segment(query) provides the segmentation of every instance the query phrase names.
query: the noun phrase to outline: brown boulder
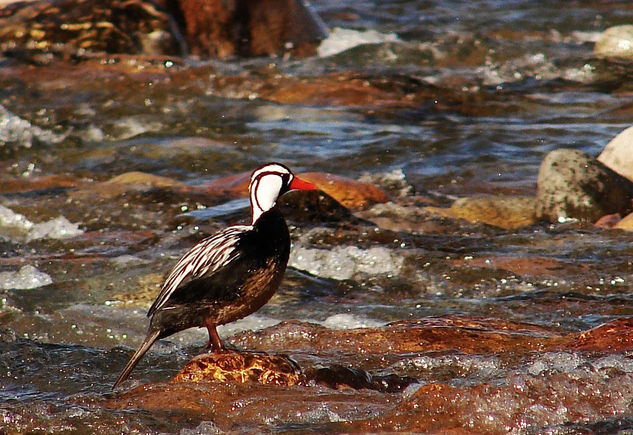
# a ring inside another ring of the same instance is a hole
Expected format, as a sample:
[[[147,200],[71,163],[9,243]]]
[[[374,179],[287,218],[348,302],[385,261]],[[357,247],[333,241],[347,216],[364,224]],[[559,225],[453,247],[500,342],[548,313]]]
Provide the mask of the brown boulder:
[[[461,198],[455,201],[450,208],[427,207],[426,210],[446,216],[463,219],[473,223],[482,223],[506,229],[513,229],[527,226],[535,223],[536,219],[534,211],[535,201],[533,197],[521,197],[500,196],[496,197],[470,198]]]

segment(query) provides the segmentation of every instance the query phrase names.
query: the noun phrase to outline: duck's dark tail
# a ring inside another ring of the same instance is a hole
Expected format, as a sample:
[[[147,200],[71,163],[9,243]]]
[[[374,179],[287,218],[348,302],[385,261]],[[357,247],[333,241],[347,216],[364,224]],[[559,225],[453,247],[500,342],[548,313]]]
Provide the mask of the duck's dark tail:
[[[128,362],[114,384],[112,388],[114,390],[126,379],[137,364],[144,355],[159,337],[161,332],[160,330],[154,330],[150,331],[140,346],[133,355]]]

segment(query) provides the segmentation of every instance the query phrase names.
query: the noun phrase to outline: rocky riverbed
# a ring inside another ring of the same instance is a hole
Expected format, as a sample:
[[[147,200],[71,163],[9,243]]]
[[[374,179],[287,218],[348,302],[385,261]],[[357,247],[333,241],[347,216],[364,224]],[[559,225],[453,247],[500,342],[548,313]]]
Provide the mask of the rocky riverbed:
[[[614,52],[602,38],[626,40],[626,25],[633,17],[625,3],[576,2],[563,12],[558,5],[539,2],[485,2],[475,7],[463,2],[374,2],[368,7],[325,0],[311,3],[330,31],[313,55],[299,58],[289,51],[266,57],[230,57],[212,60],[176,53],[107,53],[96,46],[80,51],[68,45],[3,46],[0,67],[0,407],[4,433],[76,431],[105,433],[328,432],[591,433],[633,428],[632,342],[631,175],[626,170],[631,148],[631,62],[625,51]],[[248,219],[246,184],[250,170],[266,161],[280,161],[320,187],[320,192],[289,193],[280,204],[290,226],[293,247],[286,277],[275,297],[261,311],[218,330],[232,351],[220,356],[205,354],[205,331],[190,330],[158,342],[119,390],[111,392],[112,382],[146,333],[146,312],[171,266],[193,244],[222,227]]]

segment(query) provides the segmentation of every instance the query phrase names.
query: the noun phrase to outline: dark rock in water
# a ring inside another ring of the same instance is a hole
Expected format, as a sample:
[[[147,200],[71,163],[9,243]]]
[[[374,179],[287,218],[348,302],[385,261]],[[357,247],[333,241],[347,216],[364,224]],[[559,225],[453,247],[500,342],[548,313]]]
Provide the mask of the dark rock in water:
[[[306,381],[313,381],[320,385],[324,385],[336,389],[346,388],[359,389],[367,389],[379,391],[385,393],[395,393],[400,392],[410,385],[419,382],[415,379],[410,377],[401,377],[393,374],[389,375],[373,375],[363,370],[337,365],[331,367],[309,368],[305,370],[305,375]]]
[[[549,153],[542,163],[539,171],[536,210],[536,217],[552,221],[563,221],[569,218],[574,218],[586,221],[594,222],[604,215],[615,213],[626,214],[632,210],[633,188],[633,183],[615,172],[596,159],[576,150],[564,149],[559,149]]]
[[[317,15],[304,2],[297,0],[166,0],[107,0],[96,2],[85,0],[52,0],[54,1],[16,2],[0,8],[0,50],[25,58],[25,53],[36,52],[27,56],[42,63],[46,59],[36,55],[41,52],[74,56],[89,52],[98,52],[161,55],[185,55],[189,53],[202,57],[257,56],[290,53],[296,55],[313,55],[317,45],[326,35],[325,27]]]
[[[322,223],[333,222],[342,222],[351,225],[361,224],[362,220],[353,216],[350,211],[336,200],[324,192],[315,190],[316,191],[298,191],[290,192],[279,200],[279,205],[285,217],[290,220],[300,222]]]
[[[620,133],[608,143],[597,159],[608,167],[629,180],[633,181],[633,127],[629,127]]]

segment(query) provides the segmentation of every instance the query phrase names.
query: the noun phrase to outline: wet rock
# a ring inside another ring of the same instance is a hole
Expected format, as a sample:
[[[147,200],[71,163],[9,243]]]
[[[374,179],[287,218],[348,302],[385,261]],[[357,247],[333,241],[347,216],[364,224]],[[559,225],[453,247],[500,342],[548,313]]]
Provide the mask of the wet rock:
[[[354,210],[361,210],[377,203],[384,203],[390,200],[388,195],[379,188],[369,183],[354,180],[344,177],[327,173],[308,172],[299,174],[300,177],[316,185],[323,191],[334,198],[343,205],[348,208]]]
[[[297,0],[237,0],[233,1],[213,0],[130,0],[106,0],[97,4],[84,0],[61,0],[56,2],[38,1],[27,4],[23,2],[0,6],[0,48],[39,63],[49,63],[51,58],[36,53],[58,53],[75,56],[83,56],[85,52],[98,52],[159,55],[184,55],[188,53],[207,58],[224,58],[237,55],[246,56],[279,55],[286,53],[305,56],[315,54],[317,44],[328,35],[325,27],[315,12],[304,2]]]
[[[612,214],[603,216],[597,220],[594,224],[596,227],[603,228],[612,228],[619,223],[622,219],[619,213]]]
[[[348,73],[338,73],[308,79],[288,77],[263,84],[258,90],[260,97],[284,104],[338,105],[352,107],[412,107],[417,106],[427,93],[415,84],[394,82],[386,84],[384,79]]]
[[[633,58],[633,25],[622,25],[609,28],[602,33],[595,45],[594,52],[596,55],[610,57]]]
[[[497,269],[505,271],[523,277],[558,277],[563,269],[566,273],[579,274],[587,273],[588,265],[571,260],[566,261],[549,257],[540,256],[520,257],[509,257],[488,255],[486,256],[467,259],[451,260],[450,263],[463,267]]]
[[[231,339],[235,346],[266,351],[277,351],[290,352],[310,350],[311,352],[329,350],[336,348],[339,352],[362,354],[384,354],[456,350],[468,354],[495,352],[512,349],[516,352],[541,349],[553,346],[563,340],[560,333],[533,325],[516,323],[499,320],[462,316],[431,318],[412,321],[403,321],[392,323],[380,328],[365,328],[346,330],[330,330],[318,325],[296,322],[284,322],[257,332],[238,334]]]
[[[461,198],[455,201],[450,208],[426,207],[427,210],[446,216],[463,219],[473,223],[483,223],[506,229],[511,229],[523,227],[536,223],[536,217],[534,212],[535,200],[533,197],[501,197],[469,198]]]
[[[597,159],[605,165],[622,176],[633,181],[633,127],[629,127],[620,133],[608,143]],[[633,38],[631,41],[633,51]],[[633,37],[633,31],[631,36]]]
[[[633,183],[615,172],[596,159],[576,150],[564,149],[559,149],[548,153],[541,165],[538,176],[538,185],[536,207],[536,217],[547,220],[563,222],[567,219],[571,218],[594,222],[604,215],[615,213],[628,214],[633,208],[631,201],[633,197]]]
[[[317,224],[330,223],[341,223],[344,225],[358,225],[366,222],[353,216],[350,211],[336,200],[324,192],[317,190],[312,191],[300,191],[290,192],[279,199],[279,206],[282,212],[287,219],[299,222],[309,222]]]
[[[327,173],[307,172],[309,173],[299,173],[297,176],[318,186],[320,190],[326,193],[344,206],[352,210],[356,210],[365,209],[371,205],[378,203],[383,203],[389,201],[388,195],[381,189],[367,182],[363,182],[340,176]],[[248,185],[250,177],[250,172],[244,172],[215,180],[200,187],[200,189],[211,192],[220,192],[236,198],[248,196]]]
[[[573,339],[570,347],[572,348],[590,351],[613,352],[618,352],[629,351],[633,349],[633,319],[617,319],[587,331],[581,333]]]
[[[168,383],[146,384],[116,395],[105,402],[107,408],[164,411],[180,416],[196,415],[213,420],[215,427],[228,431],[237,418],[242,424],[259,424],[272,418],[279,418],[287,424],[305,421],[337,424],[326,431],[345,432],[407,431],[419,432],[455,430],[458,434],[466,430],[481,433],[504,433],[513,428],[539,427],[546,424],[580,421],[588,415],[595,419],[626,411],[633,396],[632,380],[633,366],[622,352],[630,351],[633,340],[633,320],[619,319],[582,333],[566,334],[553,328],[496,319],[461,316],[450,316],[393,323],[384,327],[331,331],[308,323],[286,322],[259,332],[244,332],[233,338],[233,342],[259,348],[277,348],[296,355],[298,363],[288,357],[230,351],[223,354],[207,354],[193,359]],[[450,369],[448,380],[460,375],[453,370],[479,370],[472,365],[492,358],[498,362],[485,365],[494,381],[460,382],[449,385],[437,379]],[[415,377],[385,373],[390,361],[418,366],[416,376],[433,369],[433,381],[419,386]],[[336,361],[349,361],[349,355],[357,355],[359,361],[374,365],[375,374],[347,363],[316,363],[325,356]],[[444,364],[462,360],[463,368]],[[434,361],[446,361],[432,369]],[[598,359],[585,351],[600,353]],[[465,355],[480,355],[479,360]]]
[[[270,384],[288,386],[296,385],[302,380],[301,371],[296,363],[287,357],[263,354],[247,353],[229,352],[220,353],[210,353],[198,356],[185,365],[171,382],[198,382],[214,380],[224,382],[230,381],[239,383],[252,382],[258,382],[262,384]]]
[[[254,56],[281,54],[285,52],[302,55],[310,55],[315,53],[317,44],[327,35],[325,27],[316,13],[304,2],[296,0],[238,0],[229,2],[220,0],[179,0],[179,10],[173,10],[174,15],[179,19],[191,53],[202,57],[223,58],[235,55]],[[162,3],[169,5],[169,1],[163,0]]]
[[[590,366],[574,368],[568,373],[551,368],[539,375],[519,374],[508,376],[501,385],[484,383],[474,386],[459,387],[438,383],[432,383],[422,386],[392,411],[363,422],[357,422],[347,425],[347,432],[401,431],[420,433],[485,433],[490,434],[521,433],[530,428],[539,433],[559,424],[564,434],[571,423],[610,419],[615,414],[620,416],[628,414],[627,404],[633,397],[633,389],[629,387],[632,379],[631,374],[619,370],[609,371],[596,370]]]
[[[114,177],[105,183],[112,185],[125,185],[145,187],[184,187],[184,184],[175,180],[169,178],[141,172],[136,171],[132,172],[128,172]]]
[[[85,51],[119,53],[139,53],[143,50],[150,48],[166,54],[178,54],[182,52],[178,39],[173,36],[169,15],[157,9],[151,1],[135,0],[129,1],[107,0],[96,3],[89,0],[63,0],[55,2],[37,1],[26,5],[22,3],[10,4],[0,8],[0,47],[6,51],[25,51],[34,49],[41,52],[75,54]]]
[[[373,375],[363,370],[346,367],[339,365],[335,365],[331,367],[312,367],[305,370],[305,381],[327,386],[327,387],[335,389],[349,388],[357,390],[364,389],[369,389],[387,393],[392,393],[401,392],[413,383],[417,383],[416,379],[409,377],[401,377],[394,375]]]

